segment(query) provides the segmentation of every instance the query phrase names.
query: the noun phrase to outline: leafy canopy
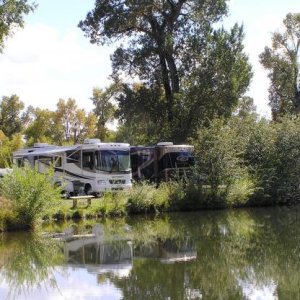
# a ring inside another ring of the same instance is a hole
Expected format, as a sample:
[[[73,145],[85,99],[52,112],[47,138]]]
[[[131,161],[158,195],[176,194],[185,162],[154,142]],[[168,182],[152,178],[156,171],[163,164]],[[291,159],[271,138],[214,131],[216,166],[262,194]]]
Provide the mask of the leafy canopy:
[[[183,142],[199,124],[202,120],[215,114],[229,115],[239,99],[247,88],[251,77],[251,68],[248,63],[247,58],[243,53],[243,28],[236,25],[229,33],[222,29],[216,30],[215,24],[221,20],[227,13],[227,0],[169,0],[143,1],[109,0],[103,1],[97,0],[94,8],[79,25],[91,42],[101,45],[124,40],[124,45],[119,45],[112,56],[113,78],[118,79],[121,74],[123,78],[130,78],[123,90],[123,94],[117,98],[119,102],[119,114],[126,132],[144,127],[145,132],[159,132],[158,136],[154,133],[153,139],[165,138]],[[132,84],[132,80],[139,81],[138,88],[136,84]],[[208,111],[208,116],[202,113]]]
[[[300,110],[300,97],[299,74],[300,26],[300,13],[289,13],[283,21],[286,30],[282,33],[278,32],[272,33],[272,47],[265,47],[264,51],[260,56],[260,62],[269,72],[269,76],[271,83],[269,89],[269,102],[271,106],[274,120],[285,114],[298,114]]]
[[[36,7],[35,3],[31,3],[27,0],[0,0],[0,52],[3,52],[5,38],[12,34],[14,28],[19,27],[24,27],[24,21],[23,16],[33,11]]]

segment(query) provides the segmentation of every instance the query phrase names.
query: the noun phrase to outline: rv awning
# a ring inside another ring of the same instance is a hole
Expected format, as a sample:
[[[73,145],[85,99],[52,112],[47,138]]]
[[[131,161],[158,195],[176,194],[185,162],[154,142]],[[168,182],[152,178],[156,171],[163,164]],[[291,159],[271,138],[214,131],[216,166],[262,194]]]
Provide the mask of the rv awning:
[[[52,147],[48,147],[25,149],[14,152],[13,155],[14,157],[23,156],[21,157],[27,156],[25,157],[36,156],[56,156],[60,153],[62,153],[68,151],[75,151],[73,152],[80,150],[80,146],[73,146],[63,147],[65,146],[59,147],[60,146],[53,148]]]

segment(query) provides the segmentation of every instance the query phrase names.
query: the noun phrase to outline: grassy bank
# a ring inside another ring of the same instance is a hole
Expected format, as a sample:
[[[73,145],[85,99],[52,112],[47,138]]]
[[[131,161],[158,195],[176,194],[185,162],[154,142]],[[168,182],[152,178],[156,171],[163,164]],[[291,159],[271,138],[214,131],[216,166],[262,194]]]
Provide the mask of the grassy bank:
[[[165,212],[186,211],[206,209],[214,209],[240,207],[252,206],[254,204],[250,201],[255,191],[252,182],[246,182],[242,180],[230,187],[222,186],[219,187],[217,192],[208,186],[193,183],[173,182],[162,183],[159,187],[146,183],[135,184],[131,190],[114,193],[106,193],[100,198],[92,199],[90,206],[85,199],[79,202],[75,208],[73,205],[73,200],[62,200],[61,204],[45,215],[44,219],[49,220],[58,220],[83,219],[122,216],[137,214],[156,214]],[[260,205],[266,205],[262,201]]]
[[[51,174],[40,174],[36,170],[29,168],[16,169],[1,181],[0,216],[0,231],[32,229],[43,220],[62,220],[87,218],[96,218],[118,216],[122,216],[134,214],[157,213],[175,211],[182,211],[226,207],[233,206],[233,199],[240,197],[243,199],[248,196],[249,191],[247,188],[244,196],[239,189],[225,193],[224,187],[220,187],[218,194],[212,193],[211,188],[198,184],[188,184],[181,182],[173,182],[163,183],[158,187],[152,184],[144,183],[135,184],[132,189],[115,193],[106,193],[100,198],[92,199],[90,206],[86,200],[79,200],[75,208],[73,200],[61,199],[59,188],[52,187],[51,178]]]

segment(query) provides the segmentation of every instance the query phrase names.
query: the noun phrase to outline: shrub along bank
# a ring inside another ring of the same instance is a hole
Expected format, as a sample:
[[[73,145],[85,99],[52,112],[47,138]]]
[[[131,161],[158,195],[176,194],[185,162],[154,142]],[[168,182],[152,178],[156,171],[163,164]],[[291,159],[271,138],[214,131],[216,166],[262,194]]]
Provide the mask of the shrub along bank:
[[[218,119],[211,122],[210,127],[200,130],[197,137],[192,141],[195,146],[197,163],[196,172],[199,176],[202,186],[210,186],[210,195],[207,199],[206,205],[212,207],[226,207],[236,206],[289,204],[300,203],[300,118],[284,118],[275,123],[264,120],[258,120],[252,115],[242,118],[237,116],[225,121]],[[222,185],[225,189],[219,189]]]
[[[29,229],[33,228],[45,213],[60,204],[61,200],[61,193],[60,189],[53,186],[51,178],[51,170],[49,174],[42,174],[29,167],[23,168],[15,168],[11,173],[6,175],[0,182],[0,195],[1,193],[0,204],[1,208],[0,213],[0,231],[6,230]]]

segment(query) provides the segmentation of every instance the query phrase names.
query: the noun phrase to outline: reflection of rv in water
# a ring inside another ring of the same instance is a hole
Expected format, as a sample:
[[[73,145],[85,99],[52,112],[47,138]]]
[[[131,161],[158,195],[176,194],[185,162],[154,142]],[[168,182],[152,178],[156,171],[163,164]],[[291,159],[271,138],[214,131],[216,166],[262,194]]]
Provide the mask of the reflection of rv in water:
[[[79,267],[84,267],[91,273],[101,274],[104,273],[111,273],[119,277],[127,277],[132,269],[133,257],[132,243],[126,240],[104,241],[96,237],[94,238],[71,239],[65,242],[64,250],[66,259],[69,264]]]
[[[163,263],[171,263],[187,261],[194,260],[197,258],[197,253],[194,241],[189,238],[190,237],[186,237],[182,240],[170,239],[163,240],[158,240],[157,242],[134,248],[134,257],[158,259]]]
[[[155,242],[134,247],[131,240],[119,238],[113,238],[109,240],[104,239],[102,232],[94,234],[80,236],[72,235],[60,241],[64,241],[64,252],[67,263],[75,267],[85,268],[91,273],[101,274],[110,273],[119,277],[127,277],[130,273],[133,267],[133,261],[135,258],[150,259],[157,259],[163,263],[170,263],[191,261],[197,259],[197,253],[195,244],[188,236],[181,240],[167,239],[163,241],[159,239]]]
[[[185,178],[189,176],[191,172],[191,168],[194,164],[193,151],[194,147],[190,145],[172,145],[174,143],[167,142],[163,143],[159,143],[155,146],[150,147],[138,146],[132,146],[130,150],[132,173],[134,180],[148,180],[158,182],[165,180],[169,180],[176,177]]]
[[[54,183],[62,185],[67,193],[72,195],[76,195],[83,192],[87,194],[98,194],[108,190],[117,190],[131,187],[130,149],[129,144],[119,143],[102,143],[97,139],[86,139],[83,144],[71,146],[55,146],[42,143],[35,144],[34,147],[19,150],[13,153],[14,163],[18,166],[28,165],[32,167],[36,167],[40,172],[46,172],[50,165],[54,166]]]

